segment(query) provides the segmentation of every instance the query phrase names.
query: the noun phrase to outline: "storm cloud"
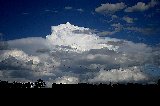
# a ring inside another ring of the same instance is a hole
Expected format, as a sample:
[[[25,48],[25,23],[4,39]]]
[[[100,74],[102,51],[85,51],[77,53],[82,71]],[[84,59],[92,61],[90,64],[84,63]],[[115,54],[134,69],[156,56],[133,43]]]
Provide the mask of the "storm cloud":
[[[134,43],[130,41],[115,39],[107,37],[103,38],[97,36],[92,32],[88,32],[91,30],[88,28],[80,27],[72,25],[68,22],[65,24],[61,24],[57,26],[52,26],[52,33],[45,38],[39,37],[26,38],[9,41],[8,42],[10,49],[0,51],[0,80],[19,81],[34,81],[40,78],[47,82],[47,86],[51,86],[50,83],[62,83],[67,84],[69,83],[74,84],[83,82],[90,83],[97,83],[101,82],[106,83],[111,82],[115,83],[120,82],[122,83],[131,82],[145,83],[156,82],[160,75],[160,61],[158,60],[160,53],[159,48],[151,47],[145,44],[141,43]]]

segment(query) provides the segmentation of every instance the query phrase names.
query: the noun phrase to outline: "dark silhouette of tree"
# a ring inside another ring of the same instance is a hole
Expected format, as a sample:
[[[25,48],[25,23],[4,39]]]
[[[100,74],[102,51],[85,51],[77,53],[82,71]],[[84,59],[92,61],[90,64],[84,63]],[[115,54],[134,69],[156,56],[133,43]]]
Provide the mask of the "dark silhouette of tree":
[[[36,81],[38,82],[35,82],[34,88],[45,88],[46,85],[44,81],[40,79],[38,80]]]

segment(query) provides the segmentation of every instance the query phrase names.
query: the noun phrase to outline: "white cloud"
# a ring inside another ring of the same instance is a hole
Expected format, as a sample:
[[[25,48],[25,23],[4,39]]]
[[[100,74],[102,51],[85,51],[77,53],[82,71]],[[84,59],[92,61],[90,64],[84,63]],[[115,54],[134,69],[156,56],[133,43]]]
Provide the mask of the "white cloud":
[[[56,84],[61,84],[59,83],[66,84],[78,84],[79,81],[78,78],[74,77],[67,76],[63,76],[63,77],[56,78],[55,81]]]
[[[113,13],[121,10],[125,8],[126,7],[125,3],[121,2],[122,3],[110,4],[111,3],[102,4],[101,6],[96,8],[95,11],[99,13]]]
[[[11,48],[16,48],[24,51],[28,54],[32,55],[36,54],[36,51],[40,49],[47,49],[48,47],[48,43],[47,45],[46,39],[45,39],[41,37],[32,37],[28,38],[24,38],[15,40],[12,40],[8,41],[8,45],[9,44]],[[31,48],[32,46],[32,50]]]
[[[27,55],[27,54],[20,50],[8,50],[10,51],[6,51],[2,56],[1,60],[0,61],[2,61],[10,57],[14,57],[16,60],[25,61],[23,62],[28,62],[32,60],[34,64],[35,63],[39,63],[39,61],[40,61],[38,57],[30,56]]]
[[[49,42],[51,42],[51,45],[55,45],[55,44],[60,46],[62,45],[67,47],[67,46],[71,47],[71,50],[75,49],[74,51],[80,52],[85,51],[87,51],[91,49],[99,49],[104,47],[108,47],[108,45],[103,44],[99,38],[94,34],[93,35],[91,31],[88,35],[88,33],[83,33],[86,32],[90,31],[90,29],[88,28],[80,27],[72,25],[68,22],[66,24],[62,24],[58,26],[55,27],[54,25],[52,28],[52,32],[54,32],[50,35],[49,35],[46,37]],[[76,34],[75,32],[76,30]],[[78,42],[77,40],[78,38]],[[80,33],[77,33],[78,32]]]
[[[99,72],[96,77],[92,78],[94,79],[89,79],[89,81],[93,83],[94,82],[108,83],[112,82],[110,83],[118,83],[116,82],[123,83],[128,83],[129,80],[130,84],[132,81],[133,83],[142,81],[143,83],[146,80],[148,80],[148,77],[141,72],[139,71],[141,70],[136,67],[130,67],[127,69],[122,69],[124,68],[117,69],[113,69],[109,71],[102,70],[100,71]]]
[[[152,1],[147,4],[142,2],[139,2],[135,5],[131,7],[126,8],[125,11],[126,12],[132,12],[141,11],[142,12],[151,8],[157,5],[159,3],[155,0],[150,0]]]
[[[128,23],[133,23],[135,19],[133,18],[129,18],[131,17],[124,16],[122,19]]]
[[[142,2],[138,2],[135,6],[129,7],[126,9],[125,8],[125,12],[129,12],[140,11],[144,11],[150,8],[149,7],[149,6]]]
[[[81,12],[85,11],[84,10],[80,8],[78,9],[76,10],[80,12]]]
[[[69,6],[68,6],[64,8],[67,10],[71,10],[73,8]]]
[[[92,33],[89,28],[80,27],[72,25],[69,23],[52,27],[52,33],[45,38],[25,38],[17,40],[8,41],[11,50],[0,50],[0,79],[14,81],[12,80],[21,81],[34,81],[40,78],[47,82],[47,84],[56,83],[61,83],[70,84],[83,82],[96,83],[100,82],[107,83],[111,80],[113,83],[120,82],[145,82],[156,81],[160,76],[160,62],[158,59],[160,55],[159,49],[155,49],[145,44],[139,43],[135,43],[128,41],[110,38],[109,37],[101,38]],[[120,24],[113,24],[112,27],[120,27]]]

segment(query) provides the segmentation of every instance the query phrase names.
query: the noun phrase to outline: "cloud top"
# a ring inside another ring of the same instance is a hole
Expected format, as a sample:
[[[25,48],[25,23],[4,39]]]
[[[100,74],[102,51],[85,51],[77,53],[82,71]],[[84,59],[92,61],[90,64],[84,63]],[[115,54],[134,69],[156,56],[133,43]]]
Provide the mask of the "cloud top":
[[[52,46],[58,45],[59,46],[63,45],[63,46],[71,48],[70,50],[73,50],[79,52],[87,51],[91,49],[100,49],[106,47],[109,49],[114,49],[114,50],[117,48],[110,45],[105,44],[105,40],[101,39],[97,36],[91,32],[89,28],[80,27],[72,25],[68,22],[66,24],[62,24],[57,26],[52,26],[52,34],[47,36],[46,35],[46,39],[50,42]],[[67,51],[70,49],[66,49]]]

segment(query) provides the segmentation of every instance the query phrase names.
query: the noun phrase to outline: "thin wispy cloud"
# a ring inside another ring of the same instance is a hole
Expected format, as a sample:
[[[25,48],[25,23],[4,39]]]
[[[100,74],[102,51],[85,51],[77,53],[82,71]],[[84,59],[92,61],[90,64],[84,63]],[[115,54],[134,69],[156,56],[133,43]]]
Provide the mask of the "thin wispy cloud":
[[[48,13],[46,12],[51,13],[49,12],[53,13],[57,13],[59,11],[55,9],[51,10],[52,9],[45,9],[44,12]]]
[[[73,8],[69,6],[66,6],[65,9],[67,10],[71,10]]]
[[[136,19],[137,21],[137,19],[126,16],[125,15],[122,19],[128,23],[132,24],[132,22],[133,24]]]
[[[79,9],[75,9],[80,12],[84,12],[84,10],[80,8]]]

